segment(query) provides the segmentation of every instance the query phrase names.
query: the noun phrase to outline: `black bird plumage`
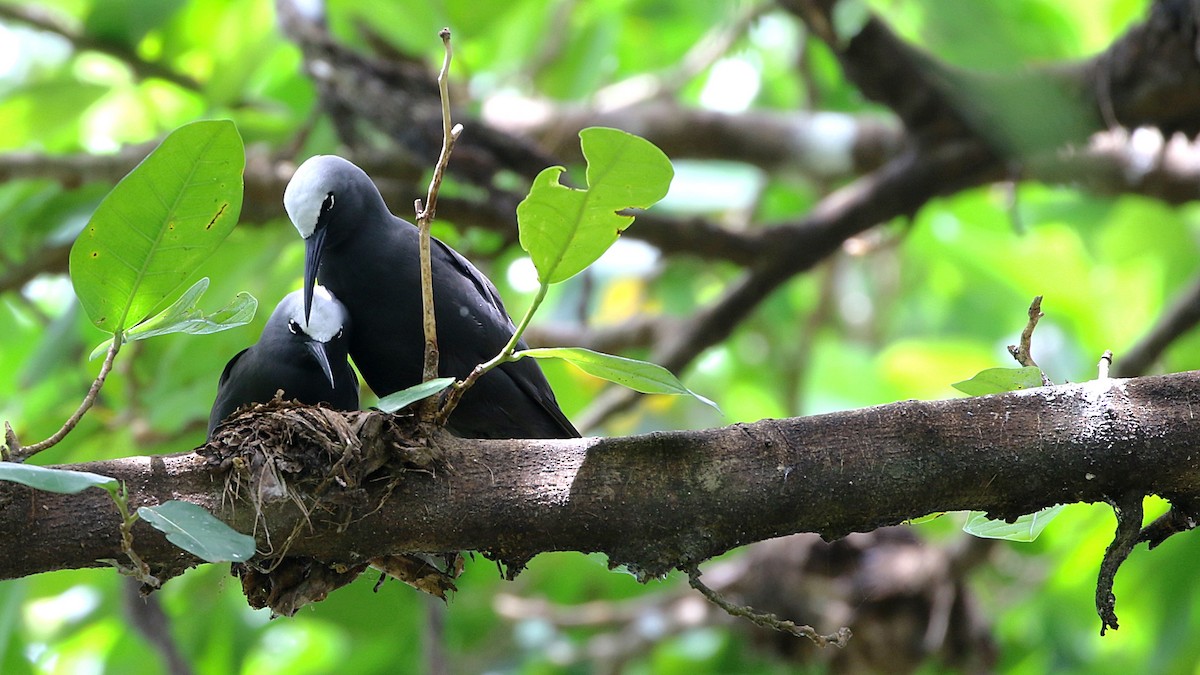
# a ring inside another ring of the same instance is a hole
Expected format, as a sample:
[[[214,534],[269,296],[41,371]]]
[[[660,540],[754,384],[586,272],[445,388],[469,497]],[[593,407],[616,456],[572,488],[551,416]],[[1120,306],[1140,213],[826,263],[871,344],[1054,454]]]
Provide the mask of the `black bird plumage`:
[[[273,311],[257,343],[240,352],[229,361],[221,375],[208,426],[209,437],[219,423],[242,406],[271,400],[281,388],[285,397],[312,405],[324,403],[341,410],[358,410],[358,380],[347,359],[349,336],[352,332],[348,313],[343,305],[323,288],[317,287],[314,294],[311,320],[305,319],[304,291],[295,291],[285,296]]]
[[[315,156],[299,167],[285,191],[285,209],[306,243],[306,285],[317,279],[345,304],[356,325],[350,340],[350,353],[368,385],[381,397],[421,382],[424,344],[419,271],[418,232],[414,225],[391,214],[374,183],[359,167],[338,156]],[[475,366],[495,356],[516,330],[493,284],[463,256],[435,238],[431,250],[441,376],[466,377]],[[484,376],[465,394],[446,424],[458,436],[480,438],[566,438],[580,435],[562,412],[542,371],[532,358],[503,364]]]

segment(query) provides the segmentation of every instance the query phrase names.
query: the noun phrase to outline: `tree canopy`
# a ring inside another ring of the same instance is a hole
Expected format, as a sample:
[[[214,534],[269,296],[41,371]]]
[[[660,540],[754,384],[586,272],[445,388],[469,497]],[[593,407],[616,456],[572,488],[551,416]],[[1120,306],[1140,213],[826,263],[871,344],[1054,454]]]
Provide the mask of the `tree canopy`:
[[[93,488],[71,497],[0,483],[0,522],[10,550],[0,557],[0,668],[4,672],[751,672],[833,671],[1178,672],[1200,659],[1192,528],[1200,478],[1191,403],[1198,393],[1200,198],[1200,61],[1195,57],[1200,10],[1185,0],[919,0],[779,0],[775,2],[332,2],[62,0],[0,4],[0,378],[0,414],[23,444],[51,437],[73,413],[96,375],[109,331],[131,327],[96,321],[93,299],[72,290],[72,246],[115,185],[171,132],[201,120],[229,120],[244,144],[243,188],[220,198],[241,216],[207,259],[161,295],[121,308],[121,320],[160,311],[197,280],[208,278],[201,311],[260,309],[248,325],[213,333],[126,342],[93,406],[64,440],[31,462],[89,469],[124,479],[133,504],[193,500],[257,537],[307,531],[291,549],[309,561],[410,551],[465,554],[447,603],[371,573],[337,589],[285,619],[251,607],[226,564],[199,564],[148,528],[134,530],[134,549],[171,579],[145,601],[134,583],[95,562],[120,550],[119,518],[108,494]],[[404,470],[385,488],[356,473],[339,477],[382,501],[339,528],[332,510],[308,529],[286,504],[272,530],[223,492],[223,436],[198,455],[219,376],[229,358],[256,340],[275,302],[301,285],[305,250],[283,210],[282,192],[296,166],[312,154],[343,154],[370,173],[395,214],[415,220],[444,140],[438,82],[444,26],[454,33],[449,97],[462,132],[447,165],[432,231],[489,274],[515,318],[540,294],[517,224],[517,205],[548,166],[564,165],[563,184],[588,185],[578,131],[609,126],[648,138],[671,159],[675,177],[664,200],[638,216],[600,260],[577,276],[561,272],[526,334],[533,347],[583,347],[659,363],[716,404],[614,388],[561,361],[542,361],[564,411],[589,439],[541,442],[432,440],[430,455],[378,413],[331,414],[275,404],[243,423],[274,439],[293,427],[351,429],[365,457],[386,443]],[[824,647],[732,617],[688,585],[698,579],[733,602],[832,634],[845,625],[855,633],[843,647]],[[966,509],[1010,519],[1064,503],[1036,542],[1002,542],[961,533]],[[987,370],[1034,362],[1054,388],[968,399],[953,386]],[[278,570],[318,578],[310,561]]]

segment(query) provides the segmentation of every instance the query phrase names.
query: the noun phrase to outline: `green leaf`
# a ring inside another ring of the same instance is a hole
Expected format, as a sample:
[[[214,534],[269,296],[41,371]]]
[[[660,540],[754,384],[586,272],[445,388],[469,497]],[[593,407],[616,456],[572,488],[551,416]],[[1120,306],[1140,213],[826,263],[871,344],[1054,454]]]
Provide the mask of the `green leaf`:
[[[517,206],[520,244],[530,255],[543,284],[561,282],[583,270],[601,256],[633,221],[633,217],[616,213],[627,208],[646,208],[663,198],[667,193],[674,171],[666,155],[649,141],[616,129],[593,127],[580,131],[581,144],[587,164],[587,190],[564,187],[558,180],[565,168],[556,165],[543,170],[534,180],[528,196]]]
[[[229,304],[207,316],[195,306],[209,285],[208,276],[199,280],[174,303],[155,316],[126,331],[122,336],[124,343],[172,333],[209,334],[248,324],[254,317],[258,304],[256,298],[245,292],[238,293]],[[93,359],[104,354],[112,343],[111,338],[95,348],[89,357]]]
[[[1033,542],[1045,528],[1058,514],[1063,505],[1057,505],[1018,518],[1015,522],[1009,523],[1002,520],[989,519],[984,512],[969,511],[967,523],[963,527],[963,531],[978,537],[998,539],[1020,542]]]
[[[569,362],[590,375],[614,382],[643,393],[682,395],[688,395],[721,412],[716,403],[688,389],[668,370],[655,364],[580,348],[536,348],[514,352],[514,358],[530,357],[535,358],[558,358]]]
[[[971,396],[978,396],[999,393],[1043,386],[1042,371],[1036,367],[1025,367],[1021,368],[993,368],[984,370],[968,380],[952,384],[953,387]]]
[[[202,507],[185,501],[171,500],[154,507],[140,507],[137,512],[140,517],[165,534],[171,543],[209,562],[243,562],[255,554],[255,541],[253,537],[237,532]]]
[[[389,413],[402,409],[415,402],[436,394],[442,391],[454,383],[455,377],[442,377],[433,379],[393,393],[381,398],[375,407]]]
[[[174,292],[202,261],[211,255],[236,224],[242,205],[244,153],[241,139],[232,121],[199,121],[176,129],[105,197],[71,248],[69,264],[72,283],[84,309],[96,326],[114,335],[139,322]]]
[[[118,481],[114,478],[88,472],[57,469],[12,462],[0,462],[0,479],[15,482],[44,491],[65,494],[76,494],[90,487],[101,487],[112,490],[116,488]]]

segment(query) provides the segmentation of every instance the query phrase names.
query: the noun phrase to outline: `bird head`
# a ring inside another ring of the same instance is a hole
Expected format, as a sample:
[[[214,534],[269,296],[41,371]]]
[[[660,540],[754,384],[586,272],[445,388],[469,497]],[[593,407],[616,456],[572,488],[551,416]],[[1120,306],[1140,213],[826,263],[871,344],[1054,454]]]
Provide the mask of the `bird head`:
[[[307,318],[312,310],[313,290],[324,250],[349,234],[353,227],[382,210],[386,214],[386,209],[375,185],[361,169],[349,161],[335,155],[318,155],[310,158],[299,166],[285,189],[284,200],[285,210],[306,245],[304,299],[304,314]]]
[[[329,351],[330,345],[336,342],[342,345],[350,325],[350,317],[345,307],[324,287],[316,285],[313,290],[311,310],[306,312],[306,308],[301,301],[300,290],[289,294],[280,307],[285,309],[289,332],[303,341],[309,352],[320,367],[332,387],[336,387]],[[337,357],[345,358],[345,346],[339,346]]]

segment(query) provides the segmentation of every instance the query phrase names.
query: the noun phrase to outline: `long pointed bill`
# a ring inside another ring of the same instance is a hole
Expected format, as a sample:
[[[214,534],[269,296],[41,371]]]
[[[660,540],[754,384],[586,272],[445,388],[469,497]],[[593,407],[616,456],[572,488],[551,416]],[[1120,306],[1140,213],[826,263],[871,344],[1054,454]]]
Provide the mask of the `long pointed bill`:
[[[309,237],[305,239],[306,253],[304,281],[304,299],[305,321],[307,322],[310,318],[312,299],[318,271],[320,265],[324,242],[327,230],[323,227],[318,227]]]
[[[310,340],[305,343],[308,349],[321,368],[332,388],[336,388],[335,380],[330,362],[328,357],[326,344],[316,340]]]

